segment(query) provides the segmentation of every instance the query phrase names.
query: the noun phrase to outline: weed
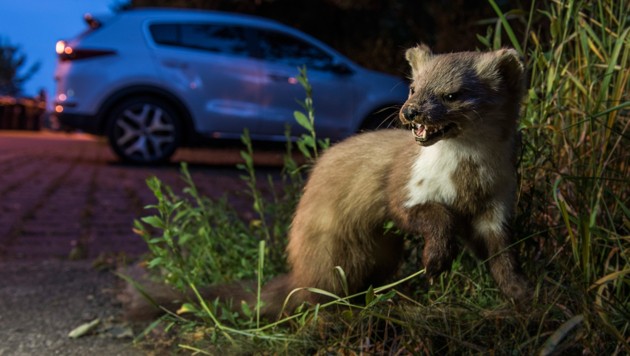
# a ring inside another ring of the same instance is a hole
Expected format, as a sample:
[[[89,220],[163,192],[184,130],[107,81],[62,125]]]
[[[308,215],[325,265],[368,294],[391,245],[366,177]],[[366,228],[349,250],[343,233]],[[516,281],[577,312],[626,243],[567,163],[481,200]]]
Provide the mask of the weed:
[[[262,323],[256,311],[244,307],[238,314],[217,303],[195,300],[186,303],[181,311],[195,313],[197,319],[186,319],[181,315],[169,315],[165,320],[179,329],[182,348],[195,352],[212,354],[225,349],[254,353],[429,354],[559,354],[563,353],[612,354],[630,353],[629,339],[630,319],[630,212],[629,191],[630,163],[629,136],[630,116],[629,80],[630,34],[627,0],[533,2],[529,12],[517,11],[503,14],[494,0],[488,0],[499,16],[494,26],[479,41],[488,48],[501,48],[504,35],[526,59],[531,79],[520,128],[524,143],[520,156],[519,201],[514,226],[526,274],[530,276],[534,297],[529,305],[514,305],[500,296],[484,267],[466,252],[459,255],[450,272],[437,278],[430,287],[417,277],[418,256],[412,251],[403,269],[414,282],[373,288],[351,298],[335,297],[331,303],[300,311],[285,319],[269,324]],[[148,181],[157,198],[156,213],[135,224],[152,251],[150,265],[161,268],[168,283],[197,291],[197,285],[242,279],[257,279],[259,284],[282,269],[284,239],[309,165],[329,143],[315,137],[313,107],[305,71],[301,71],[300,82],[306,87],[305,113],[296,113],[296,120],[311,132],[295,144],[307,160],[303,166],[292,159],[292,145],[288,146],[281,193],[273,189],[271,199],[258,191],[250,139],[244,134],[243,168],[258,219],[248,224],[240,221],[224,201],[212,202],[198,195],[184,165],[187,198],[180,198],[154,178]],[[525,22],[527,30],[521,41],[509,23],[515,19]],[[162,232],[155,238],[150,226]]]

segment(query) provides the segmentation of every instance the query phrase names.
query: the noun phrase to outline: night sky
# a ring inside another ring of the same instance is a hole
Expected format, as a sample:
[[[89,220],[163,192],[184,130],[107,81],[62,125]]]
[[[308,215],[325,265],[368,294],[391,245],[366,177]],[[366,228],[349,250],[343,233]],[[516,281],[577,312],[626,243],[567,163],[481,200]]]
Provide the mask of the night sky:
[[[27,55],[27,62],[24,69],[28,69],[30,65],[40,61],[41,67],[37,72],[23,87],[23,94],[29,96],[36,95],[42,87],[47,91],[49,98],[54,94],[54,83],[53,76],[56,63],[55,43],[61,39],[69,39],[80,33],[87,27],[82,19],[84,13],[100,14],[111,13],[111,7],[121,1],[113,0],[22,0],[18,1],[8,0],[0,0],[0,36],[5,44],[7,40],[13,45],[18,45],[21,53]]]

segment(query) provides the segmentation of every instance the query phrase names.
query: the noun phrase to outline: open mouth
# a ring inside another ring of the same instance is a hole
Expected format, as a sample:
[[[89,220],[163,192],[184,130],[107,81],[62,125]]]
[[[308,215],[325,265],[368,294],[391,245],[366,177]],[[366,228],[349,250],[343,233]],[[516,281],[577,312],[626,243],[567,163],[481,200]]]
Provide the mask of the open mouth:
[[[418,143],[423,144],[436,141],[444,137],[451,130],[456,127],[456,124],[450,123],[443,125],[433,125],[429,126],[422,124],[416,123],[412,123],[412,132],[415,138]]]

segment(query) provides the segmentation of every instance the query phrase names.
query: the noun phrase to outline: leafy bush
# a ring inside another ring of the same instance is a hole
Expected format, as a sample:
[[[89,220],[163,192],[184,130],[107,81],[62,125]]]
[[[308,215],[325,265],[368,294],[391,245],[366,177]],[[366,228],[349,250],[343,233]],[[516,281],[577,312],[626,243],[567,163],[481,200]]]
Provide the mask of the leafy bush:
[[[332,314],[325,305],[268,325],[261,325],[254,312],[246,309],[238,315],[221,312],[221,305],[191,301],[184,310],[195,311],[198,319],[168,316],[183,332],[180,340],[184,348],[210,354],[227,347],[248,351],[307,353],[400,353],[429,354],[440,353],[553,354],[566,353],[611,354],[630,353],[628,334],[630,327],[630,209],[629,198],[630,156],[629,146],[630,102],[628,95],[630,40],[626,0],[548,2],[537,7],[535,1],[525,19],[519,11],[503,14],[493,0],[488,0],[499,16],[495,25],[479,41],[490,48],[502,47],[504,35],[526,58],[531,77],[522,123],[523,147],[520,159],[520,185],[518,210],[514,225],[524,266],[535,293],[531,305],[513,305],[500,296],[483,265],[463,251],[450,270],[428,287],[418,277],[410,284],[373,288],[359,295],[366,305],[354,305],[347,299],[335,300]],[[259,193],[251,157],[252,147],[246,135],[243,168],[259,219],[249,224],[239,220],[225,203],[211,203],[196,194],[190,177],[184,169],[188,198],[179,198],[154,179],[149,183],[158,198],[157,215],[136,224],[152,250],[151,265],[161,268],[167,281],[182,288],[222,281],[273,275],[283,268],[283,256],[269,256],[268,245],[282,246],[307,168],[293,161],[289,144],[281,194],[274,192],[270,198]],[[299,79],[307,89],[306,113],[297,113],[295,118],[312,132],[296,144],[306,157],[316,159],[318,149],[328,145],[316,139],[312,127],[314,117],[305,72]],[[524,21],[529,31],[520,42],[507,18]],[[413,249],[402,270],[411,275],[420,263]],[[147,224],[163,232],[155,238]],[[214,275],[219,269],[206,267],[220,264],[222,275]]]

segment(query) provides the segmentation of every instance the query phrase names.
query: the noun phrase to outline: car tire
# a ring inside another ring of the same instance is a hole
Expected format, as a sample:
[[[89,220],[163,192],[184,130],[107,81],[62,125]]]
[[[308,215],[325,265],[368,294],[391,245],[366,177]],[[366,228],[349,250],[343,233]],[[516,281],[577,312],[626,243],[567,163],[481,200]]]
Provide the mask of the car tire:
[[[114,152],[125,162],[149,164],[165,162],[171,157],[181,142],[182,126],[178,120],[175,111],[171,106],[164,102],[151,97],[140,97],[126,100],[116,105],[112,110],[108,120],[107,133],[109,143]]]

